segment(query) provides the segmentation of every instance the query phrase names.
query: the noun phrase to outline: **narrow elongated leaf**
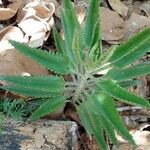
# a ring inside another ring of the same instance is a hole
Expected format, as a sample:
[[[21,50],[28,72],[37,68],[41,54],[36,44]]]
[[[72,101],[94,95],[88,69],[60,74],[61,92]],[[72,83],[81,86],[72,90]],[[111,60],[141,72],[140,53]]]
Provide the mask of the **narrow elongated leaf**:
[[[99,60],[102,50],[102,44],[100,38],[100,20],[97,20],[97,23],[95,25],[92,37],[91,49],[96,45],[97,45],[94,51],[94,56],[95,54],[94,58],[95,57],[94,59],[95,63],[98,59]]]
[[[56,54],[54,53],[41,50],[40,49],[32,48],[28,46],[15,41],[10,41],[11,44],[20,52],[31,58],[48,69],[52,70],[50,71],[55,71],[56,73],[60,73],[64,74],[68,73],[69,69],[69,60],[64,56],[56,53]]]
[[[98,119],[97,115],[92,112],[89,112],[89,118],[91,122],[93,129],[93,134],[96,139],[96,140],[99,145],[101,149],[102,150],[107,150],[107,145],[104,138],[104,131],[102,127],[102,125],[99,118]]]
[[[149,104],[148,100],[145,99],[138,96],[134,95],[130,93],[126,90],[121,87],[119,87],[119,85],[115,83],[111,80],[103,80],[105,81],[101,81],[98,86],[101,88],[99,89],[101,89],[108,94],[114,97],[115,98],[119,99],[119,100],[130,104],[137,105],[150,109],[150,102]]]
[[[109,123],[110,122],[106,120],[103,116],[103,115],[98,114],[98,117],[102,119],[100,119],[98,120],[102,123],[103,127],[105,130],[107,134],[111,140],[111,141],[114,145],[118,147],[118,142],[116,138],[116,133],[115,135],[114,127]]]
[[[57,96],[57,97],[49,99],[46,99],[46,100],[38,109],[33,112],[29,119],[31,121],[37,120],[39,118],[51,113],[53,113],[60,109],[62,107],[64,107],[65,103],[65,98],[62,96]]]
[[[97,29],[98,23],[98,22],[100,19],[99,12],[100,0],[90,0],[88,10],[85,26],[85,37],[86,45],[87,43],[88,47],[92,48],[91,47],[96,43],[92,43],[93,42],[95,42],[96,37],[99,37],[99,28],[98,30],[95,30],[95,24],[96,25],[96,29]],[[94,33],[94,29],[95,31]],[[90,44],[94,44],[92,45]]]
[[[80,104],[83,106],[79,106],[78,109],[79,117],[80,115],[83,120],[83,122],[82,122],[87,132],[90,132],[96,139],[102,150],[107,150],[106,144],[104,138],[103,131],[101,127],[101,125],[99,121],[99,118],[97,118],[97,115],[90,111],[90,107],[92,107],[87,104],[89,103],[84,102],[86,103]],[[81,112],[84,113],[84,117],[81,113]]]
[[[112,62],[113,62],[114,65],[119,67],[123,67],[132,63],[136,60],[143,56],[146,52],[150,51],[150,28],[147,28],[145,29],[130,39],[125,43],[117,47],[109,61]]]
[[[92,130],[91,125],[90,125],[86,116],[87,115],[85,110],[84,112],[84,105],[80,105],[80,106],[76,108],[80,118],[82,124],[86,130],[87,133],[89,137],[91,137],[93,133]]]
[[[142,82],[139,80],[129,80],[125,81],[121,81],[117,82],[118,85],[125,88],[129,88],[129,87],[138,85]]]
[[[40,97],[54,97],[58,95],[59,93],[58,92],[54,92],[53,90],[53,92],[41,90],[37,89],[21,87],[17,86],[0,86],[0,88],[6,90],[17,93],[18,94],[25,95],[25,96]]]
[[[99,60],[99,64],[104,64],[108,62],[108,60],[112,57],[114,50],[115,52],[116,47],[119,47],[115,45],[116,46],[113,46],[106,51],[106,52],[102,54]]]
[[[122,135],[122,137],[129,141],[131,144],[135,144],[135,143],[128,131],[124,125],[124,124],[120,118],[120,117],[115,107],[115,105],[113,101],[113,99],[112,99],[108,96],[102,92],[100,90],[100,93],[96,93],[94,94],[93,92],[92,98],[93,102],[92,100],[92,105],[94,105],[95,111],[96,112],[101,114],[99,115],[102,115],[108,122],[112,124],[115,129]]]
[[[98,60],[100,56],[100,50],[99,46],[99,42],[98,40],[96,44],[95,42],[95,45],[90,49],[89,53],[89,57],[93,62],[94,63],[95,61],[95,65]]]
[[[146,54],[146,52],[149,52],[150,50],[150,41],[149,43],[150,39],[150,37],[147,42],[145,42],[138,47],[139,48],[134,49],[134,51],[132,51],[127,55],[113,63],[112,64],[118,67],[124,67],[131,64],[135,61],[142,57],[142,56]]]
[[[80,27],[79,23],[75,14],[75,12],[72,5],[70,0],[65,0],[64,2],[63,0],[64,8],[65,9],[63,9],[61,17],[62,25],[65,37],[66,53],[71,62],[75,64],[76,62],[75,57],[72,50],[72,46],[73,38],[75,30],[75,28],[77,29],[81,28]]]
[[[65,44],[66,54],[71,62],[74,64],[76,63],[75,56],[74,57],[73,52],[71,48],[72,42],[72,38],[73,38],[71,34],[70,34],[68,30],[65,16],[64,12],[63,11],[61,15],[62,21],[61,19],[62,23],[62,27],[64,32],[65,40]]]
[[[78,31],[76,30],[75,29],[74,33],[72,45],[72,50],[76,59],[76,60],[78,63],[81,62],[81,58],[82,60],[81,56],[81,52],[80,41],[80,37],[78,36],[80,36]]]
[[[149,73],[150,73],[150,63],[144,63],[140,64],[139,66],[139,64],[135,66],[133,66],[126,68],[119,68],[115,69],[117,68],[112,69],[107,73],[105,77],[107,77],[118,81],[127,80],[141,76],[145,75]]]
[[[136,48],[140,45],[146,41],[150,38],[150,28],[148,28],[144,29],[144,30],[140,32],[136,35],[130,39],[129,40],[118,47],[116,49],[113,55],[110,60],[111,61],[117,60],[119,57],[119,59],[131,52],[134,48]]]
[[[73,8],[72,4],[70,0],[66,0],[64,1],[63,2],[64,6],[64,10],[63,11],[65,15],[67,28],[68,29],[68,33],[70,33],[70,38],[73,39],[73,36],[75,28],[79,28],[80,25],[79,24],[78,20],[76,16],[75,10]]]
[[[65,86],[65,85],[64,81],[62,77],[52,76],[47,77],[49,76],[0,76],[0,80],[4,80],[12,83],[17,85],[18,86],[25,88],[36,89],[40,90],[44,90],[52,92],[54,91],[55,92],[59,92],[63,90]]]
[[[101,41],[100,28],[100,15],[98,19],[97,17],[97,21],[94,27],[92,38],[92,41],[91,46],[95,45],[95,43],[99,42],[98,46],[98,50],[97,50],[99,53],[100,56],[102,48],[101,45],[102,47]],[[99,14],[97,11],[98,15],[99,15]]]
[[[65,55],[66,54],[65,47],[65,43],[60,35],[57,30],[55,26],[53,29],[53,34],[56,47],[59,52]]]
[[[119,47],[115,45],[116,46],[113,46],[106,51],[106,52],[101,54],[99,60],[98,59],[96,66],[95,64],[95,68],[91,71],[91,75],[92,73],[93,75],[99,73],[101,71],[103,71],[111,68],[114,67],[109,61],[109,60],[112,56],[114,51],[115,51],[116,47]]]

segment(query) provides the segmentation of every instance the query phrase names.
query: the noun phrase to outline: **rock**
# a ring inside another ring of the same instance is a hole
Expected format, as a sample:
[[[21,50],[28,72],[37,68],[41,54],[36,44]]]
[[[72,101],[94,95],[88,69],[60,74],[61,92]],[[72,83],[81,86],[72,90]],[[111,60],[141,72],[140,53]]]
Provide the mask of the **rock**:
[[[40,120],[30,124],[28,123],[17,124],[11,121],[7,121],[4,131],[0,136],[0,150],[27,150],[77,150],[77,137],[76,135],[77,125],[75,122],[69,121],[58,121],[44,120]]]
[[[1,23],[0,26],[0,30],[4,29],[4,27]]]

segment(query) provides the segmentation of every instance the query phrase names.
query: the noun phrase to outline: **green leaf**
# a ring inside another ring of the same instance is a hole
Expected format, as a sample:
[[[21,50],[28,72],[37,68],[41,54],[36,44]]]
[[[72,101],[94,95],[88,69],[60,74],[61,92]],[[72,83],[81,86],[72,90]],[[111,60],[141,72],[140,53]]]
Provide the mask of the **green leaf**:
[[[95,42],[95,45],[91,48],[89,52],[89,56],[88,56],[93,62],[93,63],[97,64],[96,63],[100,56],[99,42],[98,40],[96,44]]]
[[[106,120],[104,116],[103,118],[103,115],[98,114],[98,116],[100,119],[99,120],[102,124],[102,125],[106,132],[108,136],[111,140],[111,141],[114,145],[118,147],[118,140],[117,142],[114,126],[113,128],[112,124],[108,123],[110,122]]]
[[[56,53],[56,54],[54,53],[41,50],[40,49],[32,48],[28,46],[15,41],[10,41],[11,44],[20,52],[36,61],[40,64],[47,68],[48,69],[52,70],[50,71],[55,71],[57,73],[65,74],[69,72],[69,60],[64,56]]]
[[[132,63],[136,60],[143,56],[145,53],[150,51],[150,28],[147,28],[145,29],[130,39],[125,43],[117,47],[109,61],[113,63],[115,66],[119,67],[123,67],[128,65]]]
[[[74,39],[73,38],[75,28],[79,28],[80,26],[78,20],[76,16],[75,10],[73,8],[72,4],[70,0],[65,0],[64,2],[63,0],[64,7],[63,11],[66,19],[66,26],[68,30],[69,35],[70,33],[70,37],[71,39],[70,40]]]
[[[84,102],[85,103],[81,104],[82,105],[77,107],[77,108],[79,115],[82,119],[81,120],[83,125],[88,133],[89,133],[95,137],[102,150],[107,150],[106,144],[107,145],[104,139],[104,136],[103,131],[101,127],[101,123],[100,123],[99,119],[96,114],[94,114],[91,110],[90,112],[90,108],[91,106],[87,104],[89,103]]]
[[[65,40],[65,44],[66,54],[72,64],[75,64],[76,62],[75,58],[73,54],[73,52],[71,48],[72,42],[72,38],[74,37],[71,37],[70,32],[69,34],[67,26],[66,21],[65,15],[62,11],[61,19],[62,18],[61,22],[62,20],[62,27],[64,32]]]
[[[72,46],[73,38],[75,30],[75,28],[79,30],[80,26],[74,11],[72,4],[70,0],[65,0],[64,2],[63,0],[64,8],[61,15],[62,26],[64,33],[65,37],[66,53],[71,62],[74,64],[76,63],[75,57],[72,50]]]
[[[115,46],[110,47],[105,53],[101,54],[101,56],[99,60],[99,64],[103,65],[108,62],[108,61],[112,56],[116,48],[117,47],[119,47],[115,45]]]
[[[94,44],[98,42],[99,44],[98,45],[98,49],[97,50],[99,54],[99,56],[100,56],[102,48],[101,38],[100,33],[100,15],[98,19],[97,17],[97,21],[94,27],[92,38],[92,42],[91,46],[96,45]],[[98,12],[98,14],[99,14],[99,13]]]
[[[94,57],[93,58],[95,59],[93,59],[96,63],[98,59],[99,60],[102,50],[102,44],[100,38],[100,20],[98,20],[94,28],[92,40],[90,52],[92,51],[93,47],[96,47],[94,49],[96,50],[93,51]]]
[[[72,50],[76,59],[76,60],[78,63],[81,62],[82,58],[81,57],[81,53],[80,40],[80,36],[78,30],[75,30],[74,33],[72,45]]]
[[[32,88],[28,88],[17,86],[0,86],[0,88],[6,90],[17,93],[18,94],[25,95],[25,96],[40,97],[54,97],[58,95],[59,93],[58,92],[54,92],[53,90],[53,92],[37,89]]]
[[[124,138],[130,142],[131,144],[135,144],[135,143],[132,137],[129,133],[125,126],[124,125],[124,124],[120,118],[120,117],[115,107],[115,105],[113,101],[113,99],[112,99],[101,91],[100,90],[98,94],[98,90],[97,93],[93,93],[91,97],[92,98],[91,103],[91,105],[95,105],[93,107],[95,111],[96,114],[100,113],[100,115],[102,115],[107,121],[108,122],[118,131],[119,131],[119,132],[122,136]],[[114,133],[112,133],[112,136],[115,141],[113,142],[116,142],[114,135]]]
[[[76,109],[78,113],[82,124],[86,130],[87,133],[89,137],[91,137],[93,132],[92,131],[91,125],[90,124],[88,120],[86,114],[87,116],[85,109],[84,111],[85,107],[84,109],[85,106],[83,104],[77,107],[76,108]]]
[[[13,100],[7,98],[5,99],[4,99],[2,103],[3,109],[3,113],[8,117],[10,117],[14,119],[20,120],[24,119],[23,118],[26,114],[25,105],[25,101],[21,99]]]
[[[150,102],[149,104],[148,100],[145,99],[138,96],[134,95],[130,93],[125,89],[124,90],[121,86],[120,88],[119,85],[115,83],[111,80],[103,80],[105,81],[101,81],[98,85],[100,88],[101,89],[106,93],[114,97],[115,98],[119,99],[119,100],[130,104],[142,106],[142,107],[150,109]]]
[[[0,113],[0,135],[2,132],[2,130],[5,123],[5,117],[3,113],[1,111]]]
[[[150,73],[150,63],[141,63],[143,64],[139,64],[135,66],[131,66],[127,68],[114,68],[109,71],[105,76],[106,78],[110,78],[118,81],[127,80],[141,76],[145,75],[149,73]]]
[[[49,99],[45,99],[47,100],[36,110],[32,113],[29,119],[31,121],[33,121],[39,119],[39,118],[51,113],[53,113],[60,109],[60,108],[64,107],[65,103],[65,98],[62,96],[57,96],[57,97]]]
[[[88,9],[87,16],[85,24],[86,25],[85,28],[85,39],[86,43],[89,48],[94,47],[92,46],[96,43],[93,42],[98,42],[96,41],[101,39],[97,39],[95,38],[99,38],[100,34],[99,36],[100,33],[99,32],[98,25],[100,20],[99,12],[100,14],[99,10],[100,4],[100,0],[90,0]],[[98,30],[96,30],[97,28]],[[99,27],[100,29],[100,26]]]
[[[66,54],[65,47],[65,43],[58,32],[55,26],[53,29],[53,34],[56,47],[59,52],[65,55]]]
[[[56,92],[60,92],[63,91],[63,90],[65,86],[64,79],[62,77],[54,76],[0,76],[0,80],[4,80],[12,83],[18,86],[25,88],[35,89],[40,90],[54,92],[52,91]]]
[[[135,86],[141,83],[141,81],[139,80],[128,80],[126,81],[121,81],[117,82],[118,85],[122,87],[129,88],[127,87]]]

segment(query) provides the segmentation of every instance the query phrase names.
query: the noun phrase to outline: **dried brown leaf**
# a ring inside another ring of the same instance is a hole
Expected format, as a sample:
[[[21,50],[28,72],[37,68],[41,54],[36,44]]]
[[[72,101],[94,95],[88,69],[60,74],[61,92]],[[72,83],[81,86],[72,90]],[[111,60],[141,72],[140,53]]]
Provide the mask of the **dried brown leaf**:
[[[16,19],[20,22],[28,18],[37,20],[42,21],[49,21],[55,11],[55,6],[52,2],[47,0],[44,0],[40,2],[38,1],[34,1],[26,4],[24,8],[23,7],[22,11],[18,17],[18,19]]]
[[[0,32],[0,53],[6,50],[14,48],[9,44],[8,40],[11,40],[9,39],[21,42],[25,41],[24,40],[24,35],[20,28],[13,26],[9,26],[5,28]]]
[[[109,9],[102,7],[101,10],[101,14],[102,18],[101,23],[102,28],[103,40],[107,41],[107,42],[111,43],[111,41],[118,41],[125,36],[126,32],[126,28],[124,27],[124,23],[123,19],[119,16],[117,12],[112,11]]]
[[[133,138],[135,141],[137,145],[149,145],[150,147],[150,131],[138,131],[140,130],[136,131],[133,135]]]
[[[17,12],[22,3],[22,0],[15,0],[6,7],[8,8],[0,8],[0,21],[8,20],[9,19],[13,17]]]
[[[129,8],[125,5],[119,0],[108,0],[110,5],[112,8],[114,10],[123,17],[126,17],[128,13]]]
[[[146,14],[146,15],[150,17],[150,1],[144,1],[139,8],[145,12]]]
[[[84,6],[82,5],[78,5],[80,4],[76,5],[75,4],[75,9],[78,20],[80,24],[82,24],[85,18],[86,14],[86,10]]]
[[[45,32],[48,30],[45,31],[45,24],[42,23],[42,22],[32,19],[27,19],[23,21],[18,24],[18,25],[28,36],[32,36],[37,33],[41,32]]]
[[[133,33],[137,32],[141,29],[145,27],[146,27],[150,26],[150,17],[142,16],[137,14],[133,12],[128,20],[125,21],[125,26],[128,30],[128,34],[129,36]]]
[[[34,75],[49,75],[49,72],[45,69],[44,69],[38,64],[34,61],[18,52],[14,49],[9,49],[11,50],[7,50],[1,53],[0,54],[0,74],[3,75],[23,75],[24,73]]]

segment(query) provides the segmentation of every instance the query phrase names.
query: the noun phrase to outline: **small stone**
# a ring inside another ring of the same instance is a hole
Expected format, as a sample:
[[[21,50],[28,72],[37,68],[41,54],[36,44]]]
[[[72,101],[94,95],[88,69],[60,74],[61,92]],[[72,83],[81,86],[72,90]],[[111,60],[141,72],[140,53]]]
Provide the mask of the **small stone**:
[[[4,27],[1,23],[0,26],[0,30],[4,29]]]

